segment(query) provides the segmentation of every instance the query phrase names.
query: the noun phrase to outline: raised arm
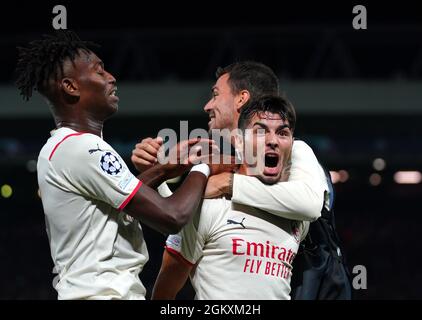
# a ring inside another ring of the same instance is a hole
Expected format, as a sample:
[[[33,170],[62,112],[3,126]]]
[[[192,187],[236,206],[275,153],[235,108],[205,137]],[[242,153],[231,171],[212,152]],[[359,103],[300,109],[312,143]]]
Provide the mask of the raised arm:
[[[207,187],[205,197],[210,198],[216,197],[225,194],[232,197],[232,201],[238,203],[258,208],[278,216],[294,220],[313,221],[319,217],[325,201],[325,192],[328,188],[324,173],[315,156],[311,148],[305,143],[301,141],[295,141],[293,146],[292,157],[292,164],[288,181],[284,182],[280,182],[274,185],[266,185],[254,177],[236,174],[232,174],[224,173],[210,177]]]
[[[162,146],[163,141],[161,137],[153,138],[149,137],[144,139],[139,143],[135,145],[135,149],[133,149],[131,159],[132,163],[141,174],[142,179],[149,187],[156,188],[160,195],[164,197],[168,197],[172,195],[172,192],[165,181],[168,179],[182,175],[184,171],[173,165],[160,165],[158,162],[158,156],[159,150]],[[234,158],[230,157],[229,161],[221,162],[221,164],[210,164],[213,174],[217,174],[221,172],[231,172],[238,166],[235,162]],[[180,150],[178,154],[183,153],[184,148],[189,147],[189,143],[196,143],[198,139],[192,139],[190,140],[181,142],[175,147]],[[162,171],[171,172],[171,176],[170,176]],[[182,161],[179,157],[176,162],[179,163]],[[226,155],[220,155],[221,159]],[[155,171],[151,169],[157,169]]]
[[[137,191],[127,206],[125,211],[134,217],[142,221],[151,227],[166,234],[170,234],[177,233],[188,222],[199,205],[206,185],[206,179],[210,173],[210,167],[206,164],[200,164],[193,167],[187,178],[175,193],[166,198],[161,197],[154,189],[165,180],[183,174],[190,165],[192,163],[209,158],[211,153],[218,152],[218,148],[212,140],[195,138],[181,142],[173,148],[179,151],[177,154],[182,155],[186,153],[186,158],[182,158],[178,156],[167,164],[157,164],[145,171],[138,177],[141,181],[145,181],[145,186]],[[201,150],[200,155],[196,152],[189,152],[192,145],[197,151]],[[194,145],[199,142],[201,146]]]
[[[173,234],[179,232],[182,227],[187,223],[197,209],[200,203],[206,184],[207,178],[209,174],[209,167],[205,164],[193,166],[193,170],[201,169],[203,172],[191,171],[183,183],[172,196],[165,198],[161,197],[156,191],[145,184],[139,188],[124,209],[128,214],[150,226],[152,228],[165,234]]]

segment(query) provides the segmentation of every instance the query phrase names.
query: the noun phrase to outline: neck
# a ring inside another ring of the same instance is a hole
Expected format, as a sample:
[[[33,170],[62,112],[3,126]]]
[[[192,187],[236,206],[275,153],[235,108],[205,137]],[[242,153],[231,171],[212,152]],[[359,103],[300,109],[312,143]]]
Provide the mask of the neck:
[[[238,125],[239,115],[235,115],[234,118],[234,120],[231,126],[229,127],[231,128],[227,128],[232,132],[234,130],[238,129]]]
[[[240,166],[236,173],[243,175],[248,175],[247,168],[248,167],[244,164],[240,165]]]
[[[95,121],[91,121],[88,119],[84,122],[68,120],[64,120],[62,119],[57,121],[56,122],[57,129],[58,128],[66,127],[74,130],[78,132],[84,132],[94,134],[102,138],[103,122]]]

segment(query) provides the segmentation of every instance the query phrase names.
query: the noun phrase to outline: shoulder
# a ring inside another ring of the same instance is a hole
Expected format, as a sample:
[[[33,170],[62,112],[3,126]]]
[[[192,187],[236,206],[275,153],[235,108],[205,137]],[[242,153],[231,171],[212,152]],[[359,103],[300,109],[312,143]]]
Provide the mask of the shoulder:
[[[295,140],[292,148],[293,152],[301,152],[312,153],[313,155],[313,151],[312,149],[305,141],[301,140]]]
[[[292,163],[298,162],[303,163],[307,163],[320,166],[319,165],[318,160],[314,152],[310,146],[305,142],[301,140],[295,140],[293,144],[292,153]]]
[[[85,150],[89,153],[93,153],[97,151],[101,151],[105,147],[110,147],[107,143],[99,137],[93,134],[89,133],[78,133],[71,136],[66,136],[62,143],[63,145],[61,149],[69,151],[76,150],[80,151],[81,150]]]
[[[232,206],[231,201],[224,198],[219,198],[215,199],[204,199],[201,207],[200,214],[196,216],[194,220],[197,225],[199,230],[203,232],[211,233],[225,218],[228,213],[230,213]]]
[[[214,199],[204,199],[202,204],[201,213],[204,214],[212,214],[221,213],[221,212],[231,208],[231,201],[226,199],[227,198],[218,198]]]
[[[54,144],[52,147],[50,155],[48,160],[63,159],[63,158],[70,159],[76,157],[79,159],[90,160],[88,159],[95,158],[105,150],[113,151],[109,144],[107,143],[99,137],[93,134],[80,132],[74,132],[62,136],[55,139]]]

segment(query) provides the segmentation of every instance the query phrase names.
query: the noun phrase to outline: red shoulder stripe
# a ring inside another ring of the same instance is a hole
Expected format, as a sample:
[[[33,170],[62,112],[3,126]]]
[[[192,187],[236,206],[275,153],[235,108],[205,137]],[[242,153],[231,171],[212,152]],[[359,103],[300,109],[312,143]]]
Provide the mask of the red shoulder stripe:
[[[72,136],[78,136],[84,134],[84,132],[78,132],[80,133],[76,133],[70,134],[66,136],[58,143],[56,145],[52,151],[49,157],[49,159],[50,161],[52,157],[58,147],[63,141]]]

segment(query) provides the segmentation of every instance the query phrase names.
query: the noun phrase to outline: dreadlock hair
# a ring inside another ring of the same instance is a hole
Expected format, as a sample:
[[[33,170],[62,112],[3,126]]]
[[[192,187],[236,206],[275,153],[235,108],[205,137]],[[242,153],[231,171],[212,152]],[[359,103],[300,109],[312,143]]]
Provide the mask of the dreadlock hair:
[[[44,95],[48,94],[48,83],[51,78],[57,80],[59,76],[63,76],[63,65],[65,61],[69,59],[73,63],[75,59],[79,54],[78,50],[90,52],[89,47],[99,47],[94,42],[81,41],[77,34],[69,30],[57,30],[54,35],[43,35],[43,39],[30,42],[28,48],[18,47],[18,60],[16,69],[17,79],[15,83],[24,99],[28,101],[34,89]]]

